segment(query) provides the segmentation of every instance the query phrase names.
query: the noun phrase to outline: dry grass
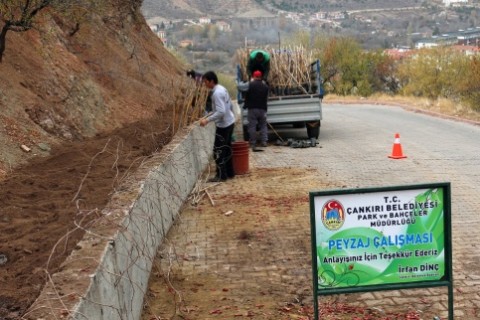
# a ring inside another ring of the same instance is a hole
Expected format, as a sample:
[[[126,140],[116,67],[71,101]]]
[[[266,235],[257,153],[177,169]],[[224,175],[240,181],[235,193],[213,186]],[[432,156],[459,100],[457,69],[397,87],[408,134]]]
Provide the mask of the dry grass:
[[[352,96],[340,96],[329,94],[324,97],[324,103],[333,103],[337,102],[346,103],[366,103],[381,104],[396,105],[408,108],[442,115],[459,119],[465,119],[471,121],[480,123],[480,112],[477,112],[466,106],[460,103],[445,99],[432,100],[425,98],[401,96],[391,96],[383,94],[376,94],[367,98]]]
[[[172,85],[171,90],[166,90],[164,93],[164,99],[171,110],[173,114],[172,118],[173,120],[172,127],[173,135],[179,130],[191,124],[204,116],[205,108],[209,90],[200,83],[196,83],[195,80],[185,77],[179,80],[176,78],[171,80]]]

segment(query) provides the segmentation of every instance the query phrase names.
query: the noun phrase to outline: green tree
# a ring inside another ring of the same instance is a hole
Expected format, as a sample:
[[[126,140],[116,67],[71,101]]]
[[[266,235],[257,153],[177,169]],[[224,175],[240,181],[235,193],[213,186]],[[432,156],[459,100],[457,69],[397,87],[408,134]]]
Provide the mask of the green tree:
[[[325,47],[321,49],[322,75],[326,88],[338,94],[345,95],[349,94],[358,89],[361,80],[365,80],[364,72],[366,67],[364,59],[362,59],[362,51],[358,43],[351,38],[332,38]],[[362,87],[369,87],[366,83],[362,82]]]
[[[467,66],[464,74],[457,83],[457,89],[460,96],[460,99],[464,102],[474,110],[480,113],[480,57],[475,56],[467,61]]]
[[[386,91],[390,93],[395,93],[398,88],[397,81],[395,75],[395,65],[393,59],[386,55],[381,50],[375,51],[366,51],[362,50],[358,42],[352,38],[344,37],[328,38],[317,36],[313,41],[315,47],[319,52],[319,56],[322,66],[322,73],[323,83],[326,91],[342,95],[346,95],[355,94],[363,96],[368,96],[376,92]]]
[[[381,92],[396,93],[398,89],[398,84],[395,75],[395,62],[391,57],[378,50],[379,51],[367,52],[362,52],[362,60],[364,60],[365,73],[364,74],[367,81],[370,87],[370,94],[377,92]],[[369,95],[369,92],[365,92],[361,95]]]
[[[203,32],[203,28],[202,28],[199,26],[191,25],[193,26],[188,26],[184,31],[185,36],[189,38],[192,38],[197,35],[201,35]]]
[[[436,48],[420,50],[419,53],[404,61],[398,68],[398,75],[402,88],[401,92],[406,95],[410,95],[426,97],[432,99],[436,99],[440,97],[449,98],[458,98],[458,83],[463,79],[468,67],[467,58],[464,54],[456,52],[449,48],[445,47],[440,47]]]

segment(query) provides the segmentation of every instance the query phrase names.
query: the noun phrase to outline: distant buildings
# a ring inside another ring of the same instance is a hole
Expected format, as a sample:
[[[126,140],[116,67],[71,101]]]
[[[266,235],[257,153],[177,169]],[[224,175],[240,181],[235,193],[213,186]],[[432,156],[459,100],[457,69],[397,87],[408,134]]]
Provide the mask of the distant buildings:
[[[292,12],[280,10],[278,10],[278,13],[288,19],[301,26],[313,25],[317,25],[321,23],[326,23],[334,25],[338,25],[338,20],[343,20],[347,18],[347,13],[338,11],[336,12],[327,12],[321,11],[314,13],[309,14]]]
[[[443,0],[443,2],[445,5],[446,6],[451,6],[452,4],[459,3],[468,3],[468,0]]]
[[[476,27],[478,28],[473,28],[462,31],[458,34],[458,39],[461,45],[472,45],[479,46],[480,44],[480,28]]]
[[[164,30],[158,30],[160,31],[156,31],[158,32],[156,33],[158,37],[162,38],[160,39],[165,39],[166,37],[166,31]]]
[[[209,24],[211,23],[211,19],[207,17],[203,17],[199,18],[199,23],[202,24]]]
[[[407,57],[411,56],[413,53],[413,51],[411,49],[407,48],[396,48],[392,49],[387,49],[383,52],[395,60],[400,60]]]
[[[161,25],[157,24],[150,24],[149,26],[152,31],[161,39],[165,46],[170,45],[167,35],[166,29],[170,28],[175,24],[182,23],[182,21],[184,25],[209,25],[213,24],[217,27],[219,31],[224,32],[232,32],[232,27],[230,23],[226,21],[222,20],[218,20],[213,23],[211,18],[206,17],[202,17],[197,20],[191,19],[183,20],[179,20],[174,23],[172,21],[168,26],[163,23]],[[188,39],[178,42],[178,46],[184,48],[193,46],[193,41]]]
[[[221,21],[217,21],[215,24],[220,31],[225,32],[231,32],[232,30],[231,25],[228,23],[222,20]]]
[[[157,24],[154,24],[149,26],[152,31],[159,37],[164,45],[164,46],[168,46],[168,41],[165,30],[161,28],[161,26]]]
[[[422,39],[416,42],[415,48],[429,48],[439,46],[452,46],[456,45],[463,46],[480,46],[480,28],[478,27],[476,28],[470,28],[466,30],[460,30],[457,32],[444,34],[439,36],[433,36],[430,38]]]
[[[220,19],[212,19],[208,17],[203,17],[196,19],[183,19],[169,22],[169,23],[154,24],[150,25],[151,30],[160,38],[165,45],[174,45],[185,48],[194,46],[190,39],[173,44],[169,44],[167,33],[167,29],[177,26],[194,26],[201,28],[205,26],[215,26],[221,32],[230,32],[234,29],[238,29],[238,24],[248,23],[250,28],[264,28],[277,22],[277,17],[270,18],[264,17],[256,19],[234,19],[230,20]],[[465,46],[463,51],[467,54],[477,54],[479,50],[474,50],[473,47],[480,48],[480,27],[477,27],[425,38],[415,41],[421,36],[426,37],[427,33],[410,34],[409,43],[413,40],[415,49],[438,47],[436,46]],[[349,17],[348,12],[327,12],[321,11],[311,14],[288,12],[279,10],[283,19],[289,19],[298,24],[306,27],[323,26],[328,22],[333,26],[340,26],[341,21]],[[387,53],[396,58],[401,58],[409,54],[407,49],[393,50]],[[469,0],[441,0],[446,4],[459,3],[461,2],[465,3]],[[392,30],[384,30],[389,37],[394,37],[397,33]],[[356,19],[366,23],[371,22],[371,20],[362,17]],[[246,38],[244,46],[248,46]],[[376,32],[372,30],[372,34]]]
[[[442,46],[447,46],[468,56],[480,54],[480,27],[463,30],[459,30],[458,32],[445,34],[439,36],[435,36],[417,41],[415,45],[415,49],[430,48]],[[383,52],[397,61],[414,54],[415,50],[407,48],[396,48],[394,49],[387,49]]]
[[[416,42],[415,44],[415,48],[419,49],[424,48],[430,48],[440,46],[447,46],[456,45],[458,42],[457,37],[453,35],[445,34],[446,35],[438,36],[433,36],[430,38],[422,39]]]
[[[181,40],[178,44],[179,47],[184,48],[190,47],[193,46],[193,40],[187,39],[183,40]]]

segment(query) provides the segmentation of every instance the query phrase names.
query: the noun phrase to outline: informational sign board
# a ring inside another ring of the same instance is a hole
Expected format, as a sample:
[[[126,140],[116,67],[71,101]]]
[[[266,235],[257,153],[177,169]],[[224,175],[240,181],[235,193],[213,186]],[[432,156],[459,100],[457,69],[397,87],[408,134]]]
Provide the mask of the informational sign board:
[[[354,292],[441,286],[452,286],[450,202],[450,183],[442,183],[379,188],[310,192],[312,252],[312,263],[315,303],[319,295]]]

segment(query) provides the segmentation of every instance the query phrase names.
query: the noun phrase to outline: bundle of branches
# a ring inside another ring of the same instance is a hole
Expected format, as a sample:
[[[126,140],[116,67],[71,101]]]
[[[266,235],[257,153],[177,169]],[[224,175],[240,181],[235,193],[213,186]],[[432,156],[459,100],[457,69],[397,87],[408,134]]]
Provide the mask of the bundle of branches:
[[[241,48],[236,51],[235,59],[240,68],[240,76],[241,80],[245,81],[249,81],[247,74],[247,66],[250,53],[250,50],[245,49]]]
[[[185,77],[180,80],[177,78],[171,78],[171,88],[174,88],[169,92],[165,92],[165,97],[168,101],[168,104],[173,113],[173,118],[172,129],[174,134],[179,130],[191,124],[204,116],[209,92],[208,88],[197,83],[193,79]]]
[[[314,73],[311,67],[311,63],[315,60],[315,51],[307,50],[301,46],[294,47],[287,47],[281,50],[276,50],[262,49],[270,53],[270,70],[268,79],[272,94],[288,93],[314,93],[315,87],[316,86]],[[247,74],[246,69],[249,57],[250,51],[246,49],[238,49],[236,56],[237,61],[240,66],[242,79],[247,80]]]

